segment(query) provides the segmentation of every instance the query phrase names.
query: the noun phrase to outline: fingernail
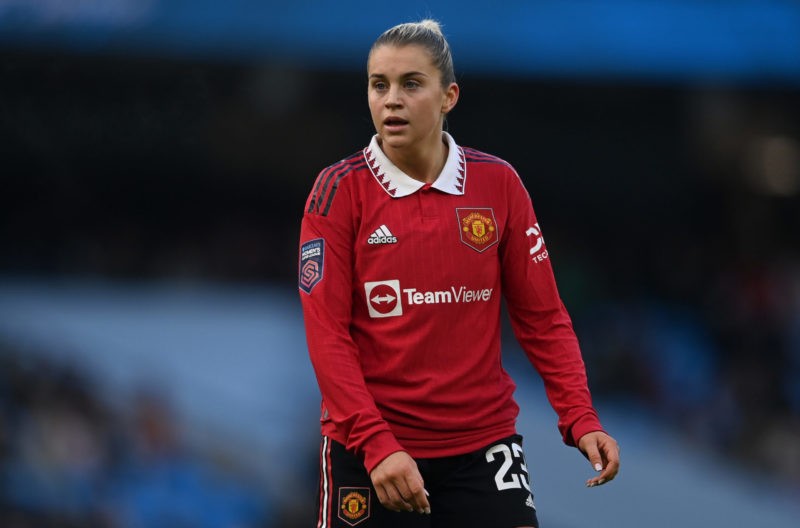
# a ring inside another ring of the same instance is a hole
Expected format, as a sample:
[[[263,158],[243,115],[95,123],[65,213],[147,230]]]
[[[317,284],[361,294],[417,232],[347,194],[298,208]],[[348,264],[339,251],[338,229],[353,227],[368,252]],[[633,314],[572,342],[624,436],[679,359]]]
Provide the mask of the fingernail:
[[[606,479],[601,479],[599,480],[598,480],[597,484],[600,485],[604,484],[605,480]]]
[[[595,470],[599,472],[603,469],[601,464],[599,463],[595,463],[594,468]]]
[[[430,514],[431,512],[431,511],[430,507],[426,507],[424,510],[425,514]]]
[[[424,488],[424,492],[426,496],[430,496],[429,492],[425,489]]]

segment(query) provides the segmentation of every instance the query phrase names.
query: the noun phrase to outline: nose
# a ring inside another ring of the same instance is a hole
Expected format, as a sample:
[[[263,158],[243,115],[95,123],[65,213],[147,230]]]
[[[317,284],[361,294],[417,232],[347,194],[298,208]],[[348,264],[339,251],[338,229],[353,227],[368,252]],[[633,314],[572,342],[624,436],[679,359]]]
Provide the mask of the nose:
[[[396,108],[402,106],[402,101],[399,87],[396,85],[392,85],[388,90],[385,101],[385,106],[388,108]]]

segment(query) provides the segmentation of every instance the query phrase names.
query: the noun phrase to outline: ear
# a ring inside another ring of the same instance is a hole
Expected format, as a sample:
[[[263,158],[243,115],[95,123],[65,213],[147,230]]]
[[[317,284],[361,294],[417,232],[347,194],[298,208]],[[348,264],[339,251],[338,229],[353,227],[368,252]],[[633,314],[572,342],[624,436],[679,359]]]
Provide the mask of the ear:
[[[455,83],[451,83],[446,89],[444,95],[442,107],[442,114],[446,115],[454,108],[458,100],[460,91],[459,90],[459,86]]]

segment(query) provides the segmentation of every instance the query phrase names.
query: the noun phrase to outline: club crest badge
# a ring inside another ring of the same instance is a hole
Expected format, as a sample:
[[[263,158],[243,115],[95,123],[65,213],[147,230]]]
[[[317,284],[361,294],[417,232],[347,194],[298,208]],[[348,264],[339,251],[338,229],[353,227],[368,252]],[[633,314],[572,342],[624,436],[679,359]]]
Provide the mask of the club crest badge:
[[[492,208],[456,208],[456,212],[459,226],[459,231],[462,243],[479,252],[484,251],[498,242],[497,225]]]
[[[303,243],[300,249],[299,266],[299,288],[306,293],[310,294],[315,285],[319,283],[323,278],[324,260],[324,239],[320,238]]]
[[[366,520],[370,517],[370,488],[353,488],[343,487],[339,489],[339,506],[338,516],[342,521],[351,526],[355,526]]]

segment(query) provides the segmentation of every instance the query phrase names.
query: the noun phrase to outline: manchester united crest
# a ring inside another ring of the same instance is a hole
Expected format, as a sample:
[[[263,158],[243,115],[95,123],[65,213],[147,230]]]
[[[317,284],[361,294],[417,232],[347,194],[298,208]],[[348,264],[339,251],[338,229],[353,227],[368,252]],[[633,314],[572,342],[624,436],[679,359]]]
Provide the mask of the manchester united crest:
[[[369,518],[370,514],[370,488],[349,488],[343,487],[339,489],[339,501],[340,507],[338,513],[338,517],[350,526],[355,526]]]
[[[461,240],[465,244],[479,252],[484,251],[498,242],[497,225],[492,208],[456,208],[457,215]]]

